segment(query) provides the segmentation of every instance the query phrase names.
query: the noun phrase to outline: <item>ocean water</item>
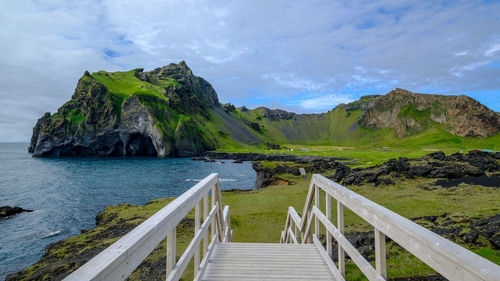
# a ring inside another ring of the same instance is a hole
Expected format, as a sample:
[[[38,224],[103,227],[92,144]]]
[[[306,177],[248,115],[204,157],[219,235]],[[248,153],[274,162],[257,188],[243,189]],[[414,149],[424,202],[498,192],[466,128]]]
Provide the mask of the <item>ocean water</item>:
[[[95,215],[107,206],[121,203],[144,204],[156,198],[167,197],[177,197],[201,179],[214,172],[219,173],[221,181],[221,189],[253,189],[256,175],[249,162],[234,165],[231,160],[208,163],[190,160],[186,158],[176,159],[136,158],[33,158],[27,151],[28,144],[12,144],[0,143],[0,205],[20,206],[35,211],[18,214],[11,218],[0,220],[0,280],[4,280],[7,274],[19,271],[35,262],[42,256],[44,248],[48,244],[80,233],[80,230],[95,227]]]

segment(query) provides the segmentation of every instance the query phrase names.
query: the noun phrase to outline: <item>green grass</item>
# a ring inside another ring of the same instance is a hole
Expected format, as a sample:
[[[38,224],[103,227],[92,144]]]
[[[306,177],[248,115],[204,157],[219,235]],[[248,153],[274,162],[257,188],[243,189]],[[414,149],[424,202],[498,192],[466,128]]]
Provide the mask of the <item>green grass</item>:
[[[164,96],[165,89],[161,87],[150,83],[146,81],[139,80],[135,75],[135,70],[128,71],[112,72],[100,71],[92,73],[92,77],[106,86],[111,93],[124,99],[129,97],[132,95],[147,95],[154,96],[161,99],[166,100],[168,99]],[[169,80],[169,83],[178,83],[177,81],[173,80]]]
[[[330,157],[344,157],[351,158],[356,162],[350,167],[365,167],[370,166],[384,162],[391,158],[405,157],[412,158],[420,157],[427,154],[440,150],[448,154],[459,152],[465,152],[477,149],[498,149],[500,141],[500,134],[485,138],[469,138],[457,136],[448,133],[441,129],[435,128],[419,134],[401,139],[392,136],[392,130],[388,129],[380,130],[375,130],[361,129],[368,131],[365,136],[371,136],[367,139],[372,139],[372,143],[364,143],[362,138],[356,142],[327,145],[294,144],[282,143],[282,146],[294,150],[292,151],[286,149],[276,150],[269,150],[264,147],[223,147],[216,150],[220,152],[235,152],[246,153],[255,152],[269,154],[279,154],[312,155]],[[300,151],[301,148],[309,149],[311,151]]]
[[[82,113],[77,111],[78,110],[72,109],[74,110],[71,110],[66,118],[69,121],[74,123],[79,124],[83,122],[87,119],[87,116],[83,115]]]
[[[478,249],[473,250],[473,252],[495,263],[500,265],[500,250],[496,250],[488,248],[483,247]]]
[[[171,86],[175,86],[179,87],[183,85],[181,84],[176,80],[172,78],[169,78],[169,79],[166,84],[166,86],[173,87]]]

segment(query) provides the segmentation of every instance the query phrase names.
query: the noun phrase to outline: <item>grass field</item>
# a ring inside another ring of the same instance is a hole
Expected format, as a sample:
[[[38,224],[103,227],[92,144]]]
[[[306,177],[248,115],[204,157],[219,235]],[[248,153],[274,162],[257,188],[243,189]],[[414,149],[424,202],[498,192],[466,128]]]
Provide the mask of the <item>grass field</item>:
[[[135,75],[135,70],[131,70],[129,71],[111,72],[101,71],[92,73],[92,77],[106,86],[111,94],[123,98],[127,98],[133,95],[147,95],[154,96],[163,100],[167,100],[164,94],[165,91],[163,87],[155,85],[145,81],[139,80]],[[169,85],[179,84],[176,80],[168,81]]]
[[[410,158],[419,157],[437,151],[442,151],[448,154],[459,152],[465,153],[470,150],[483,149],[497,150],[500,149],[500,134],[486,138],[468,138],[452,135],[440,129],[434,128],[420,134],[401,139],[391,137],[391,132],[384,130],[372,133],[378,135],[378,139],[374,134],[374,139],[372,143],[364,144],[354,141],[350,144],[346,143],[337,145],[320,145],[298,144],[281,144],[282,149],[278,150],[270,150],[263,146],[257,147],[230,147],[220,148],[216,151],[223,152],[237,152],[246,153],[253,152],[269,154],[283,154],[306,155],[333,157],[345,157],[354,159],[354,163],[348,166],[355,167],[365,167],[379,164],[386,161],[391,158],[406,157]]]

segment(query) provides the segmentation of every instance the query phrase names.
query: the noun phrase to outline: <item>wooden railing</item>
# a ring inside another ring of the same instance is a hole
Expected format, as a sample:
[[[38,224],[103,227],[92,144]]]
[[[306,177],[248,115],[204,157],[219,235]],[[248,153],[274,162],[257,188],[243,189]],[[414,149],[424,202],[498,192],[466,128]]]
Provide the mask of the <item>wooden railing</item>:
[[[493,263],[450,241],[403,217],[316,173],[312,178],[301,219],[293,207],[289,207],[284,230],[281,234],[281,243],[314,243],[323,247],[318,238],[320,231],[320,222],[326,229],[326,248],[328,255],[332,258],[332,237],[337,241],[338,249],[338,266],[335,270],[334,274],[337,280],[345,280],[345,252],[369,280],[386,280],[387,276],[386,263],[386,251],[385,236],[387,236],[449,280],[461,280],[465,281],[480,280],[500,280],[500,266]],[[375,247],[375,268],[367,261],[347,239],[344,235],[344,206],[351,210],[374,227]],[[331,210],[331,202],[332,198],[337,200],[337,227],[332,223]],[[326,193],[326,216],[320,209],[320,189]],[[314,221],[314,234],[311,229]]]
[[[166,270],[166,280],[179,280],[190,261],[194,255],[194,272],[195,280],[200,280],[207,266],[209,257],[217,243],[232,242],[232,232],[230,222],[229,206],[222,207],[218,174],[214,173],[204,179],[170,203],[78,269],[64,280],[125,280],[157,245],[167,237]],[[176,259],[176,225],[194,208],[195,210],[195,234],[192,240],[177,262]],[[200,255],[200,245],[203,240],[203,256]],[[211,195],[210,213],[209,211],[209,194],[211,190]],[[203,206],[203,220],[201,220],[201,210]],[[209,227],[211,240],[209,245]]]

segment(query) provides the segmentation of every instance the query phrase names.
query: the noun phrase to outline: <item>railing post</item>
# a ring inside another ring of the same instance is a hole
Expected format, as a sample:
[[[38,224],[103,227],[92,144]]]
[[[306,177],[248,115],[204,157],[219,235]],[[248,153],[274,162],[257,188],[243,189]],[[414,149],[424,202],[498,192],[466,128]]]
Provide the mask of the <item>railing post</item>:
[[[320,199],[319,188],[316,184],[315,187],[315,205],[319,210],[320,208]],[[315,215],[315,234],[318,238],[319,236],[319,220]]]
[[[200,210],[200,202],[197,202],[195,206],[195,235],[198,233],[200,226],[201,213]],[[200,247],[198,246],[199,247],[195,247],[194,260],[194,275],[195,277],[198,273],[200,264]]]
[[[218,181],[217,181],[215,185],[215,189],[216,203],[218,207],[218,210],[216,218],[217,218],[217,230],[220,242],[223,243],[225,225],[223,219],[223,210],[220,198],[220,185]]]
[[[374,232],[375,242],[375,251],[376,269],[377,273],[383,277],[385,279],[387,279],[386,264],[386,251],[385,234],[375,228]]]
[[[327,218],[330,222],[332,220],[331,203],[331,196],[327,193],[325,191],[326,197],[326,205],[325,209]],[[332,237],[329,232],[330,231],[326,231],[326,242],[327,252],[330,257],[332,257]]]
[[[208,196],[208,192],[204,195],[203,208],[203,222],[205,222],[207,218],[209,210],[208,207],[209,203]],[[207,231],[203,239],[203,255],[204,257],[207,253],[209,240],[208,239],[208,231]]]
[[[338,224],[337,228],[341,234],[344,234],[344,208],[342,203],[337,200],[337,219]],[[339,270],[344,277],[345,277],[345,253],[343,249],[340,245],[341,244],[337,243],[338,249],[338,264]]]
[[[298,232],[299,234],[299,229],[297,225],[294,223],[294,233],[297,240],[299,239]]]
[[[176,227],[174,227],[171,232],[168,233],[167,238],[167,244],[166,265],[167,263],[166,272],[167,279],[168,277],[172,271],[176,263]]]
[[[216,186],[214,185],[211,190],[211,209],[213,209],[216,205]],[[216,219],[214,219],[213,221],[212,219],[211,230],[211,236],[209,237],[213,237],[215,235],[216,231]]]
[[[226,223],[228,231],[228,241],[226,242],[233,242],[232,231],[231,227],[230,214],[230,209],[228,205],[228,214]]]

